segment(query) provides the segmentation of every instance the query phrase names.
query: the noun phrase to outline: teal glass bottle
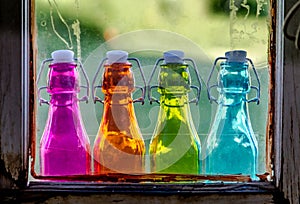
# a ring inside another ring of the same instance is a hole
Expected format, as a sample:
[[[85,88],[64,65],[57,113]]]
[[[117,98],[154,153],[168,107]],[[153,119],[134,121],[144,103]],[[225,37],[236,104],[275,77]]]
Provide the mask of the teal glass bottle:
[[[206,141],[203,152],[205,159],[205,174],[212,175],[222,175],[235,174],[248,175],[254,180],[256,177],[258,154],[258,144],[251,125],[248,110],[248,102],[255,102],[259,103],[260,91],[260,83],[257,73],[251,60],[246,57],[246,51],[240,50],[225,52],[225,57],[220,57],[216,59],[207,83],[208,91],[208,96],[210,100],[215,102],[218,104],[216,114]],[[220,70],[218,74],[218,79],[217,84],[211,85],[210,82],[212,74],[219,60],[224,60],[220,64]],[[259,87],[250,85],[249,63],[251,64]],[[215,88],[216,87],[219,93],[219,97],[217,99],[211,95],[211,88]],[[257,92],[256,97],[249,99],[247,98],[248,94],[253,88]]]
[[[149,84],[149,96],[150,103],[154,101],[158,102],[160,106],[156,127],[152,136],[150,143],[150,168],[152,173],[194,174],[200,174],[200,140],[198,136],[192,120],[189,103],[194,102],[198,103],[200,94],[201,86],[196,66],[191,59],[183,59],[184,55],[183,51],[173,50],[164,53],[164,58],[158,59],[154,68],[148,84]],[[198,78],[199,87],[190,85],[191,81],[187,63],[184,61],[189,61],[193,63],[194,69]],[[159,86],[150,86],[150,83],[154,73],[160,61],[164,61],[160,66],[160,70],[158,82]],[[190,101],[188,95],[191,89],[191,87],[196,89],[198,94],[194,100]],[[161,98],[158,100],[152,97],[151,89],[155,87],[157,88]]]

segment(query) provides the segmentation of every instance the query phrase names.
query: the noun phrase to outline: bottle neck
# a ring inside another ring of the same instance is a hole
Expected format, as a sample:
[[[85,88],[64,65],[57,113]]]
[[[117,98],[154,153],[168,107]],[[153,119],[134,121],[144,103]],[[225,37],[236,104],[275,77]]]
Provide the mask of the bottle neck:
[[[166,64],[162,64],[159,76],[159,86],[158,91],[160,94],[160,117],[161,121],[167,120],[171,120],[175,119],[184,123],[188,123],[190,116],[188,94],[190,90],[190,79],[188,71],[188,65],[180,63],[170,63]]]
[[[131,68],[131,64],[129,63],[116,63],[109,65],[105,65],[105,70],[102,79],[102,90],[105,95],[105,96],[114,95],[118,95],[121,97],[125,97],[127,93],[128,94],[131,94],[134,90],[134,79],[133,74],[130,68]]]
[[[104,104],[111,105],[129,105],[133,103],[132,97],[132,93],[134,90],[134,79],[133,74],[130,68],[133,66],[129,63],[115,63],[113,64],[108,64],[104,65],[105,69],[103,76],[102,85],[102,92],[104,93],[105,97]]]
[[[251,88],[250,83],[250,77],[248,71],[248,64],[246,63],[234,62],[224,62],[226,63],[221,63],[221,69],[219,73],[218,80],[218,89],[220,93],[225,95],[225,97],[232,98],[237,98],[242,97],[249,92]]]
[[[250,122],[248,119],[249,115],[248,112],[248,103],[246,99],[246,94],[231,94],[225,93],[227,94],[220,94],[219,99],[219,103],[217,113],[218,116],[215,116],[221,120],[226,120],[231,122],[229,123],[231,123],[235,121],[245,121],[245,123],[241,123],[240,125],[246,125],[246,123]]]
[[[69,63],[54,63],[49,66],[50,70],[48,76],[48,81],[47,92],[51,95],[50,104],[51,106],[55,106],[62,107],[67,106],[76,105],[78,101],[77,96],[77,92],[78,94],[80,90],[79,85],[79,79],[78,74],[76,70],[76,63],[71,62]]]
[[[131,105],[133,104],[133,100],[131,94],[132,93],[117,93],[113,94],[107,94],[105,95],[104,104],[111,105],[118,105],[118,106],[122,105],[124,106]]]
[[[168,96],[163,98],[169,99],[173,97],[172,95],[174,95],[174,97],[180,98],[180,96],[187,94],[190,90],[190,79],[188,71],[188,65],[186,64],[180,64],[172,63],[168,64],[162,64],[159,76],[159,85],[158,92],[162,95]]]
[[[102,92],[105,94],[103,116],[101,122],[100,128],[102,132],[108,135],[113,134],[124,134],[129,137],[134,138],[140,138],[140,133],[138,129],[138,124],[135,116],[132,95],[133,90],[134,92],[134,79],[130,63],[116,63],[104,65],[105,69],[103,76],[102,87]]]
[[[104,103],[103,116],[101,121],[100,128],[104,134],[118,134],[122,133],[128,137],[135,138],[140,138],[140,133],[138,129],[138,125],[135,114],[134,109],[133,102],[130,94],[106,94]]]
[[[50,102],[50,106],[56,106],[61,107],[72,106],[77,105],[78,102],[77,95],[76,93],[58,93],[56,94],[52,94],[51,97]]]
[[[248,64],[244,62],[223,62],[225,63],[221,63],[221,69],[219,73],[218,82],[218,90],[220,94],[219,97],[219,102],[221,106],[230,106],[228,107],[241,106],[246,105],[247,98],[247,94],[248,94],[251,88],[250,84],[250,80],[248,70]]]
[[[61,101],[70,100],[74,95],[80,91],[79,87],[79,83],[78,74],[75,68],[76,68],[76,64],[72,63],[57,63],[49,65],[50,69],[48,76],[48,81],[47,92],[52,96],[52,100],[56,101],[57,100]]]
[[[230,107],[239,106],[243,106],[247,104],[247,97],[246,93],[231,93],[221,92],[219,96],[219,100],[218,101],[221,107],[222,106],[226,106]]]
[[[190,113],[188,99],[188,95],[186,94],[182,95],[164,94],[160,96],[160,112],[161,112],[159,117],[162,121],[176,118],[181,121],[183,122],[187,122],[190,118]]]
[[[188,105],[188,95],[186,94],[174,95],[176,94],[161,94],[160,99],[161,106],[162,105],[168,107],[172,107],[176,108],[185,107],[183,106]]]

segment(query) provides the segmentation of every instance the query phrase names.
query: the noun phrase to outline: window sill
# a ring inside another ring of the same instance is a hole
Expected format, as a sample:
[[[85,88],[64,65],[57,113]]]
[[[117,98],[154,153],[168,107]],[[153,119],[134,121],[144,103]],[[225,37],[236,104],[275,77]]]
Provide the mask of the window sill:
[[[3,191],[0,195],[0,200],[21,203],[97,203],[131,203],[141,204],[141,200],[143,204],[162,203],[208,203],[219,204],[262,203],[284,203],[281,192],[280,194],[271,182],[267,182],[221,183],[223,182],[206,184],[202,183],[129,183],[120,182],[116,183],[98,182],[64,182],[64,183],[52,181],[34,181],[29,183],[26,189],[20,190],[13,190]]]
[[[133,194],[138,193],[149,194],[201,194],[240,193],[274,193],[276,189],[273,184],[269,182],[225,183],[223,182],[209,183],[196,182],[198,183],[191,183],[186,182],[182,183],[137,183],[119,182],[115,183],[103,182],[99,183],[95,182],[63,182],[47,181],[34,181],[29,183],[28,188],[23,191],[26,192],[67,192],[74,193],[78,192],[83,193],[120,193]]]

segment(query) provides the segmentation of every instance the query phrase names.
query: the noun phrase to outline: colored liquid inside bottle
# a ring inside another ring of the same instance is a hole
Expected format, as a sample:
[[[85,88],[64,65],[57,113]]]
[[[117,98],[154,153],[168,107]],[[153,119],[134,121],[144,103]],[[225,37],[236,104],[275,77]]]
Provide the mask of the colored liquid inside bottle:
[[[189,174],[200,174],[200,141],[193,123],[189,105],[188,93],[190,90],[190,81],[187,64],[179,63],[161,64],[161,70],[159,76],[159,86],[158,91],[160,94],[160,108],[157,123],[150,144],[150,164],[151,172],[158,173]]]
[[[248,175],[253,179],[257,178],[255,175],[257,168],[258,145],[251,124],[248,113],[247,96],[250,90],[250,82],[247,63],[242,61],[240,62],[226,62],[221,63],[221,68],[219,75],[218,89],[219,93],[218,106],[214,121],[210,130],[205,148],[205,173],[212,175],[220,175],[237,174]]]
[[[95,140],[93,154],[94,152],[94,173],[97,174],[118,173],[135,174],[144,173],[144,166],[145,146],[135,115],[132,96],[132,92],[134,91],[134,78],[131,69],[132,64],[128,63],[120,63],[106,64],[102,83],[102,90],[105,96],[104,105],[104,110],[102,119],[97,136]]]
[[[46,176],[57,176],[80,175],[90,174],[91,168],[91,159],[89,139],[88,138],[82,122],[78,103],[77,94],[79,91],[78,76],[75,63],[54,63],[50,65],[49,78],[47,90],[51,97],[49,109],[48,118],[40,144],[40,163],[41,175]]]

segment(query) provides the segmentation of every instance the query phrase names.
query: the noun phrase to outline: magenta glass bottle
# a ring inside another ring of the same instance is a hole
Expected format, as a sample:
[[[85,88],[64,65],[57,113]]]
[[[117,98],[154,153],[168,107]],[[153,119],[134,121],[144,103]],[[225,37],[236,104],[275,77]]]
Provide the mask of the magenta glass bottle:
[[[48,119],[40,143],[40,167],[41,175],[46,176],[56,176],[81,175],[90,174],[91,168],[90,142],[82,122],[78,101],[83,100],[87,100],[87,96],[82,99],[78,99],[79,87],[79,79],[73,52],[68,50],[58,50],[52,53],[52,59],[45,60],[43,64],[48,61],[52,61],[49,66],[48,81],[47,87],[40,88],[37,95],[39,95],[41,89],[46,88],[50,96],[50,100],[49,102],[39,97],[40,99],[40,103],[45,103],[49,104],[49,108]],[[88,81],[86,77],[87,83],[87,91],[88,89]],[[42,73],[43,66],[42,65],[41,71]]]

